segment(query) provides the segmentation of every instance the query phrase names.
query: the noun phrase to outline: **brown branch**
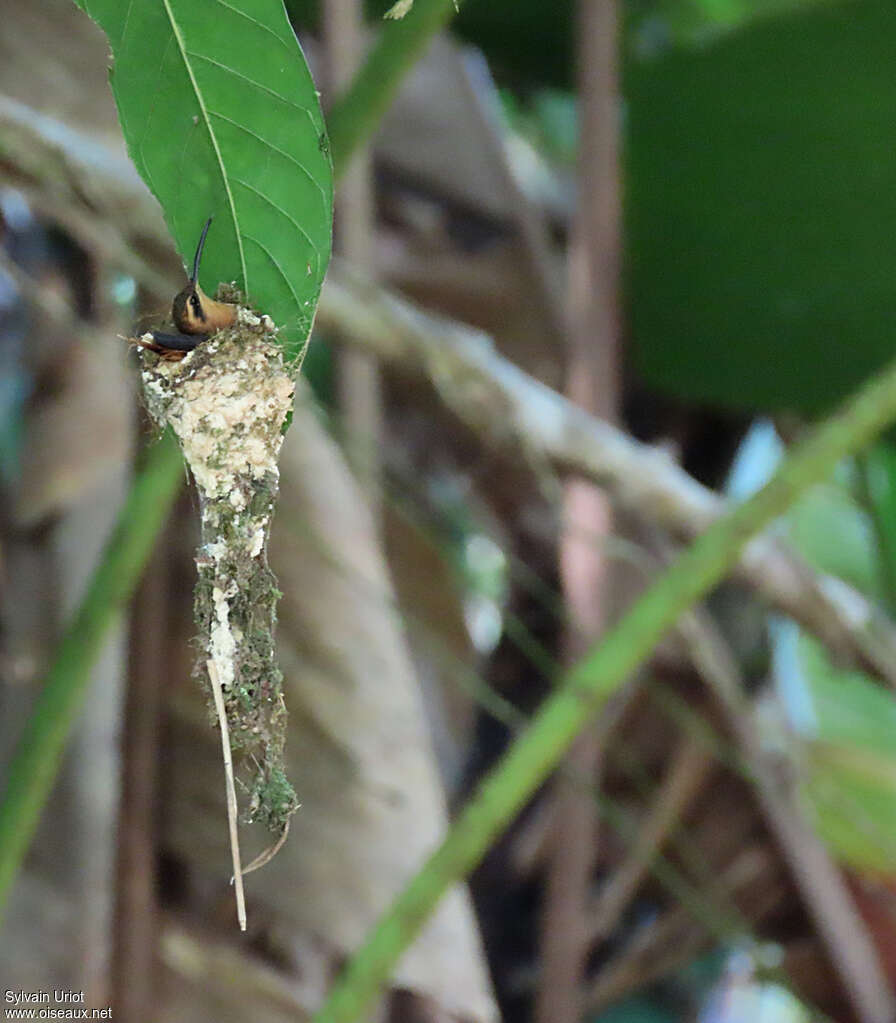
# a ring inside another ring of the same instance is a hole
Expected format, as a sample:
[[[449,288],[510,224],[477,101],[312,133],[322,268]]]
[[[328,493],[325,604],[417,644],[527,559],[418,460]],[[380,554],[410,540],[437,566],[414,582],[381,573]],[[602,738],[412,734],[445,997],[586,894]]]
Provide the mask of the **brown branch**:
[[[566,394],[578,407],[608,422],[617,420],[621,389],[618,282],[620,235],[618,142],[617,15],[615,0],[580,0],[578,22],[579,86],[581,121],[578,174],[579,206],[573,228],[569,254],[569,327],[567,337]],[[561,772],[555,775],[551,792],[554,825],[550,834],[543,909],[540,922],[541,968],[534,1013],[537,1023],[577,1023],[581,1018],[584,971],[590,945],[586,913],[597,848],[598,825],[596,801],[583,797]],[[575,475],[563,484],[563,527],[559,542],[561,589],[569,615],[563,639],[563,660],[572,665],[601,634],[608,617],[607,602],[612,591],[605,540],[612,534],[612,504],[607,494],[592,481]],[[569,771],[599,786],[603,746],[592,727],[578,736],[563,764]]]
[[[665,451],[640,443],[604,421],[598,420],[528,375],[496,351],[489,338],[481,332],[426,313],[358,276],[337,261],[331,269],[318,312],[318,325],[374,352],[383,360],[428,376],[448,407],[488,441],[600,483],[622,505],[646,520],[686,540],[705,530],[728,506],[724,498],[692,479]],[[816,573],[797,555],[769,532],[748,544],[737,573],[772,606],[793,618],[819,638],[839,660],[846,658],[896,686],[896,626],[866,597],[838,579]]]
[[[0,169],[6,181],[13,184],[27,196],[31,208],[65,228],[71,236],[104,261],[125,271],[151,291],[170,300],[172,282],[180,281],[180,272],[170,278],[166,270],[180,271],[159,207],[125,154],[8,97],[0,96]],[[157,259],[167,255],[171,264],[162,268],[139,256],[145,244],[151,246]]]
[[[425,313],[334,262],[318,313],[318,324],[389,362],[411,367],[433,380],[447,405],[495,445],[509,445],[603,484],[619,503],[678,537],[689,538],[702,531],[725,510],[725,500],[690,477],[664,451],[639,443],[608,424],[595,419],[500,356],[483,333]],[[96,244],[110,261],[118,260],[141,280],[160,294],[171,295],[171,284],[147,260],[133,257],[142,243],[166,253],[171,245],[157,206],[131,165],[97,142],[7,98],[0,98],[0,165],[15,180],[43,189],[46,174],[55,195],[58,175],[59,208],[84,202],[78,196],[89,195],[106,234],[88,233],[83,216],[72,232],[88,246]],[[783,544],[767,533],[747,545],[738,574],[775,608],[793,618],[823,642],[838,660],[845,658],[896,685],[896,626],[866,597],[842,581],[814,572]]]

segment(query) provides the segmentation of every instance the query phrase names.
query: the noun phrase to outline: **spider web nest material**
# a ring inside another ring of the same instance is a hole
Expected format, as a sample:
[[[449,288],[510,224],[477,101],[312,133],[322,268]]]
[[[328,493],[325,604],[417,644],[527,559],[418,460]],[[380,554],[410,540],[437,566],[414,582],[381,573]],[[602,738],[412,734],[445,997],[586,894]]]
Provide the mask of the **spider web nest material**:
[[[143,391],[148,411],[160,428],[169,424],[177,436],[200,497],[201,541],[195,557],[198,575],[194,598],[198,653],[195,672],[205,687],[211,715],[215,716],[212,673],[221,687],[231,744],[246,794],[243,820],[263,822],[274,834],[282,835],[299,803],[282,767],[287,713],[282,693],[282,674],[276,662],[274,631],[279,593],[267,560],[268,536],[279,487],[278,457],[295,389],[294,368],[286,362],[272,320],[239,306],[236,325],[219,332],[177,362],[141,349]],[[233,301],[221,288],[218,293],[224,300]]]

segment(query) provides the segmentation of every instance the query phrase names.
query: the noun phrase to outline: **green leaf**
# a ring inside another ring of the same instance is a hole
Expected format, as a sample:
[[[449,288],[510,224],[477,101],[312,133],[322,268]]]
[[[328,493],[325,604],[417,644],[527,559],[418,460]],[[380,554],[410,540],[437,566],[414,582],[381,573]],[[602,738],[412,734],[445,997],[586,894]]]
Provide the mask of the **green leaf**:
[[[859,672],[834,667],[818,641],[803,634],[798,647],[802,677],[807,685],[811,711],[804,724],[802,789],[820,833],[838,859],[860,870],[888,871],[896,860],[896,696]]]
[[[896,151],[892,143],[896,96],[891,40],[896,36],[896,5],[886,0],[826,4],[763,22],[697,50],[672,50],[653,60],[631,61],[627,69],[626,110],[628,161],[626,184],[629,311],[640,367],[651,384],[684,397],[744,408],[823,410],[892,357],[893,266],[896,262]]]
[[[639,6],[630,26],[634,33],[635,45],[646,46],[669,39],[690,46],[705,44],[708,38],[717,37],[722,33],[738,31],[762,19],[768,19],[807,7],[830,2],[830,0],[653,0]]]
[[[220,281],[234,281],[253,306],[275,319],[291,353],[298,353],[307,339],[330,254],[332,210],[332,170],[326,133],[314,83],[280,0],[81,0],[80,6],[106,31],[114,57],[110,77],[128,150],[141,175],[160,202],[180,253],[190,263],[204,220],[214,215],[200,275],[209,294]]]
[[[896,858],[896,759],[845,747],[819,745],[811,748],[804,791],[811,804],[819,833],[839,860],[859,870],[890,874]]]
[[[870,596],[878,597],[881,593],[880,567],[874,532],[867,514],[853,498],[845,486],[834,480],[816,487],[792,507],[785,520],[786,537],[815,568],[843,579]]]
[[[852,747],[887,758],[891,762],[890,775],[896,774],[896,694],[873,682],[861,672],[834,667],[822,646],[813,638],[803,635],[799,647],[802,666],[809,683],[814,721],[813,739],[826,744]]]

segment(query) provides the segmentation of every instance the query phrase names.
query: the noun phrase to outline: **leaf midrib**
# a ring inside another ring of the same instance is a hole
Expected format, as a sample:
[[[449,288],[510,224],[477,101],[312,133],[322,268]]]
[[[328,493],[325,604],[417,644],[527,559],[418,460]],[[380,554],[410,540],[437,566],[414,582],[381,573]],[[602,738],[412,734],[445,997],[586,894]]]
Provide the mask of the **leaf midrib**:
[[[162,0],[175,39],[192,86],[215,153],[232,217],[238,250],[244,290],[247,296],[250,292],[242,237],[240,232],[234,199],[216,135],[212,127],[208,111],[194,74],[187,50],[169,0]]]

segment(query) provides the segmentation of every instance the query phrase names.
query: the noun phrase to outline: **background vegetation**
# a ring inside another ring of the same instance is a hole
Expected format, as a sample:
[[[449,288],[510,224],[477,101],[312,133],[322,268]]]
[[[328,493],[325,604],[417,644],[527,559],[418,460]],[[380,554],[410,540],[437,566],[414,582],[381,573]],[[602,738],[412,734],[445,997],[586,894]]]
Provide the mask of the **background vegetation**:
[[[808,425],[889,361],[894,88],[888,60],[896,9],[886,2],[696,2],[469,3],[430,46],[454,5],[424,0],[399,24],[366,10],[376,41],[353,87],[365,33],[354,3],[287,4],[324,94],[330,140],[320,130],[312,84],[300,62],[276,77],[293,40],[276,4],[149,5],[86,4],[110,38],[63,0],[0,5],[11,30],[0,75],[3,261],[0,435],[5,493],[2,629],[5,793],[0,809],[0,886],[7,897],[0,969],[7,990],[74,988],[121,1019],[298,1019],[319,1011],[339,969],[455,820],[443,849],[405,893],[317,1018],[354,1019],[404,949],[381,1010],[389,1020],[891,1019],[894,1002],[896,791],[894,460],[891,441],[868,442],[890,420],[894,389],[887,375],[810,447],[799,446]],[[126,158],[103,69],[110,44],[124,137],[184,256],[209,211],[217,214],[203,280],[235,279],[282,322],[297,351],[328,260],[329,158],[338,172],[336,250],[309,357],[283,464],[283,500],[270,557],[284,593],[279,640],[291,707],[290,772],[304,804],[281,856],[248,882],[250,943],[231,932],[221,767],[190,671],[190,597],[195,520],[176,451],[134,420],[133,373],[120,340],[136,317],[164,307],[183,280],[160,213]],[[666,575],[676,549],[765,482],[785,457],[782,483],[719,524]],[[747,534],[787,510],[703,608],[677,616],[733,567]],[[482,858],[470,890],[437,897]],[[661,630],[678,619],[677,629],[636,672]],[[532,795],[580,731],[558,774]]]

